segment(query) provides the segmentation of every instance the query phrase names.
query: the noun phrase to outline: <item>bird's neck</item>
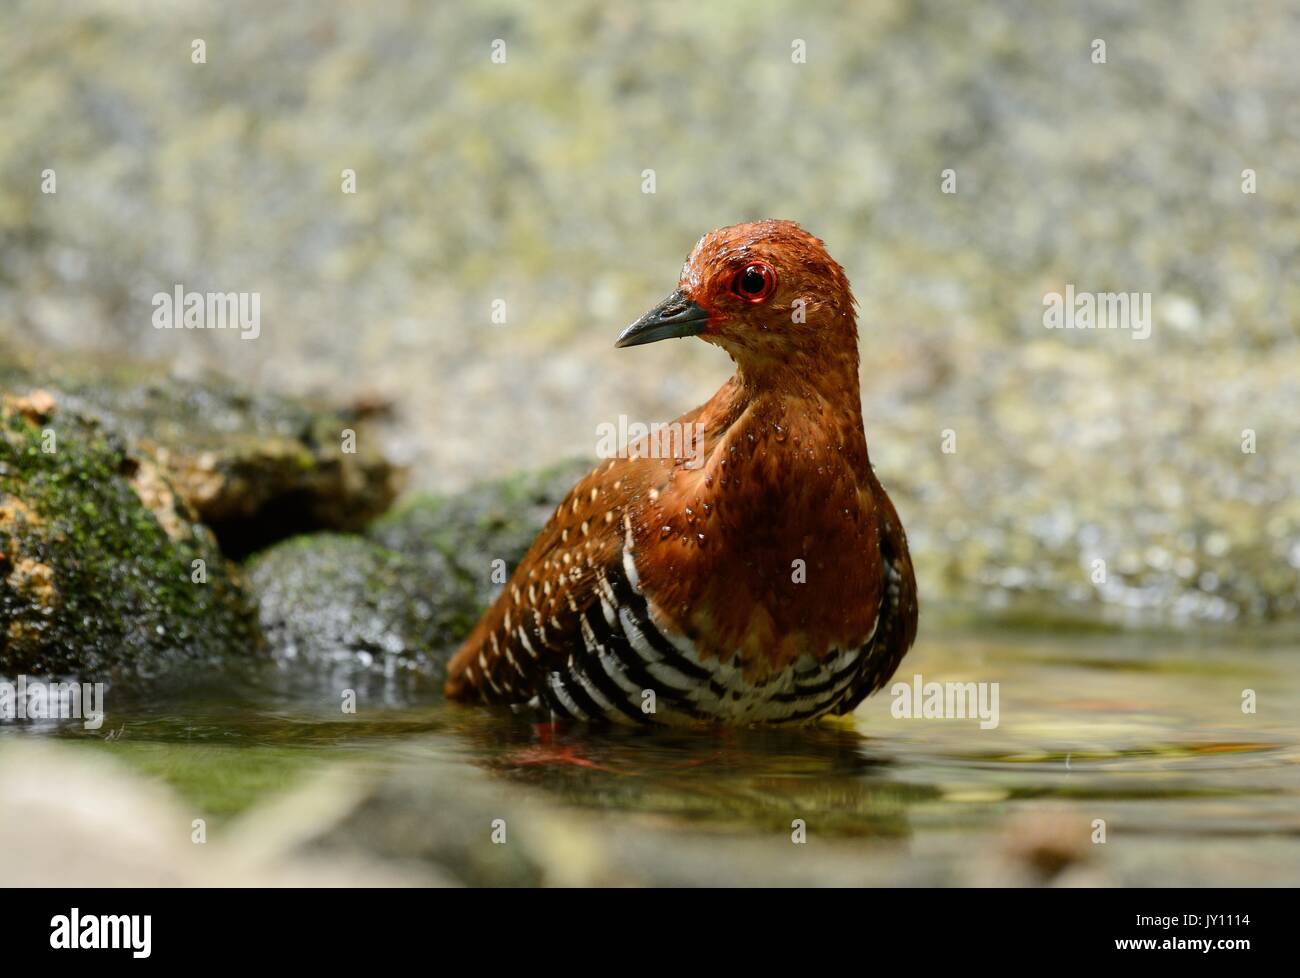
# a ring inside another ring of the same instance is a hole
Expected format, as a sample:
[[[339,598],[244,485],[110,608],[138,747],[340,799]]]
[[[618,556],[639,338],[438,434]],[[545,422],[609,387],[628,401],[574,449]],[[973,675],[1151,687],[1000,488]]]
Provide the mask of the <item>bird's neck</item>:
[[[835,356],[793,354],[786,359],[736,357],[737,371],[705,406],[703,419],[721,433],[748,415],[774,419],[783,415],[822,414],[861,430],[862,423],[858,357],[855,345],[849,352]]]
[[[704,449],[699,467],[675,466],[646,498],[646,509],[638,516],[637,563],[642,585],[670,626],[720,656],[741,655],[743,662],[764,662],[763,653],[787,662],[803,648],[804,633],[799,626],[814,591],[782,592],[789,575],[789,559],[806,556],[807,541],[817,541],[817,559],[829,567],[853,567],[862,550],[858,487],[870,477],[855,353],[836,362],[819,361],[816,371],[796,357],[783,364],[738,359],[737,371],[704,406],[684,418],[704,425]],[[757,618],[751,602],[766,602]],[[789,647],[781,646],[777,634],[791,637]],[[828,641],[848,641],[838,634]],[[853,635],[863,630],[854,622]]]

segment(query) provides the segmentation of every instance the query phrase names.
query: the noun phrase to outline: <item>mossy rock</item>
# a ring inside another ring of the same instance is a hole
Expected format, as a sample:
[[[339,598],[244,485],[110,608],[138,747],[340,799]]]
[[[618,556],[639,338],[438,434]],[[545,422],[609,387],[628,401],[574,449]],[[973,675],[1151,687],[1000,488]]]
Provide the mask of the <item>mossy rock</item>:
[[[213,537],[151,458],[135,455],[121,438],[92,419],[62,409],[47,391],[24,396],[5,394],[0,405],[0,674],[78,675],[87,680],[171,675],[178,667],[217,666],[231,656],[247,657],[260,647],[252,611],[240,588],[237,570],[222,555]]]
[[[137,456],[147,457],[159,467],[200,520],[211,528],[228,556],[238,558],[286,537],[318,529],[358,531],[391,504],[399,489],[402,474],[382,454],[357,413],[254,390],[213,373],[181,378],[151,363],[92,364],[75,358],[55,363],[21,361],[0,368],[0,387],[22,395],[38,389],[51,391],[62,409],[94,419],[121,438]]]
[[[472,594],[437,551],[426,554],[417,560],[387,549],[362,536],[319,532],[282,542],[255,557],[248,567],[249,587],[258,604],[261,627],[276,661],[319,674],[322,668],[389,676],[403,671],[440,681],[447,658],[473,622],[477,612]]]
[[[418,561],[437,553],[473,594],[477,616],[499,592],[503,583],[493,580],[494,561],[503,561],[507,577],[524,555],[541,528],[577,480],[589,471],[593,463],[576,459],[535,472],[524,473],[474,487],[459,494],[447,496],[415,495],[372,524],[368,535],[383,546]]]
[[[255,557],[248,567],[249,586],[258,603],[261,626],[277,661],[341,669],[345,674],[405,672],[441,681],[447,660],[502,586],[492,582],[492,562],[500,558],[508,570],[518,562],[551,512],[587,464],[572,463],[475,487],[455,496],[416,496],[376,522],[366,536],[325,533],[311,534],[283,542]]]

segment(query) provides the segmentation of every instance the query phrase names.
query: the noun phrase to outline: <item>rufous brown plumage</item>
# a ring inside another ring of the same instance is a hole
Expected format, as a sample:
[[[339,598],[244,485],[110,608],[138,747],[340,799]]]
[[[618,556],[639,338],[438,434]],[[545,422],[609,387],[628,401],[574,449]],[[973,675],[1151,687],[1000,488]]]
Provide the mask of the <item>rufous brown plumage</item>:
[[[676,292],[621,335],[619,347],[691,335],[724,348],[736,363],[736,372],[707,403],[676,420],[671,454],[661,450],[670,439],[647,436],[581,479],[556,511],[450,664],[446,691],[451,698],[518,705],[557,718],[660,724],[790,722],[847,712],[888,680],[914,639],[919,609],[904,527],[869,463],[861,410],[855,302],[845,274],[817,239],[790,221],[763,221],[714,230],[699,241],[686,262]]]

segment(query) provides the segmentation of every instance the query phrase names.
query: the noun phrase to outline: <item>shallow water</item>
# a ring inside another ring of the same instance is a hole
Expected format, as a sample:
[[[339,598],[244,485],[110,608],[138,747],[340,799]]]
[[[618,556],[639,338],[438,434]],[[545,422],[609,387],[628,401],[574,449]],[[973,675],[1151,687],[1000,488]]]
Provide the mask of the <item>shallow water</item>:
[[[218,823],[330,766],[361,772],[439,761],[474,766],[565,806],[651,817],[657,828],[744,836],[789,835],[793,817],[803,819],[820,838],[871,839],[939,859],[966,859],[964,840],[1001,839],[1003,849],[1027,833],[1026,845],[1070,850],[1063,859],[1095,866],[1095,882],[1300,883],[1300,677],[1291,643],[1275,639],[1209,644],[1202,638],[1164,635],[1055,637],[991,633],[929,636],[909,655],[895,680],[998,682],[998,726],[983,730],[975,719],[896,719],[888,690],[871,699],[851,718],[795,729],[676,731],[541,729],[508,714],[441,703],[435,690],[407,680],[373,680],[359,687],[357,714],[342,714],[338,690],[354,676],[290,687],[283,679],[193,691],[166,701],[117,707],[110,689],[106,724],[93,734],[74,724],[0,727],[0,738],[43,734],[90,744],[175,787],[188,804]],[[1093,857],[1097,820],[1105,821],[1105,856]],[[1243,690],[1255,691],[1257,713],[1242,712]],[[1052,811],[1046,828],[1017,816]]]

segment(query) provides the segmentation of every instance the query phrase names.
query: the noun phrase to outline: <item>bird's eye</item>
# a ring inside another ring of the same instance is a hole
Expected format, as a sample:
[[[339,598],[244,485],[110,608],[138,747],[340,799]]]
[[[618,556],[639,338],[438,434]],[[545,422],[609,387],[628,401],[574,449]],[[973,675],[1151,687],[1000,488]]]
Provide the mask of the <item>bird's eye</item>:
[[[759,303],[768,298],[775,289],[776,277],[772,268],[764,262],[756,262],[748,265],[735,276],[731,290],[741,298],[752,303]]]

